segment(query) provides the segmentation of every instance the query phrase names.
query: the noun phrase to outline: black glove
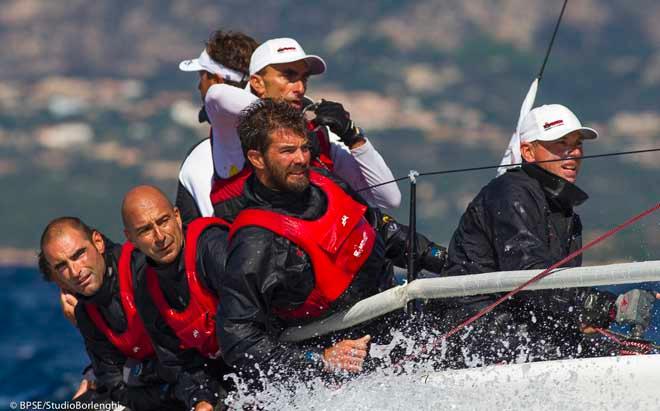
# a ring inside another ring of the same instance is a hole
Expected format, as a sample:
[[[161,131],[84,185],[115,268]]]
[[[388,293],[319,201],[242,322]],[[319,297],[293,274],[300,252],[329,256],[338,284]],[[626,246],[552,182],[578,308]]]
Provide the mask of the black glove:
[[[627,324],[645,329],[649,326],[651,319],[651,312],[656,298],[655,293],[649,291],[638,289],[633,289],[623,294],[619,295],[615,302],[616,312],[615,322],[622,324]]]
[[[377,224],[377,228],[382,237],[385,241],[386,252],[385,257],[393,262],[395,266],[405,268],[408,263],[408,250],[409,246],[408,241],[409,227],[398,223],[394,218],[381,212],[380,218]],[[447,255],[446,248],[439,245],[425,237],[423,234],[416,233],[416,257],[415,265],[416,271],[425,270],[436,273],[440,273],[445,263]]]
[[[439,274],[441,273],[446,261],[447,255],[447,249],[431,241],[426,247],[420,259],[419,263],[421,267],[420,268]]]
[[[359,127],[355,126],[353,122],[350,118],[350,113],[346,111],[340,103],[330,101],[322,100],[315,109],[316,118],[314,120],[316,124],[329,127],[331,131],[337,135],[343,143],[350,148],[359,140],[364,137]]]
[[[606,328],[608,327],[613,319],[613,311],[615,303],[615,297],[612,293],[593,290],[588,290],[586,295],[580,316],[580,322],[582,325],[595,327]]]

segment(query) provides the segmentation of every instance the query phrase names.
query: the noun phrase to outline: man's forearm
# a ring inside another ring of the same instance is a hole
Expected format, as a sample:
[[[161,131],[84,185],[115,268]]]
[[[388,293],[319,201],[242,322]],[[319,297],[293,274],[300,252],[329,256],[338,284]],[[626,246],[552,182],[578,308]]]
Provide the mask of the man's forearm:
[[[220,338],[220,342],[223,353],[223,357],[228,364],[234,367],[241,373],[252,378],[259,377],[260,372],[266,374],[272,369],[282,376],[293,373],[314,374],[323,370],[322,348],[315,348],[306,349],[293,344],[279,342],[265,333],[251,327],[247,327],[243,324],[240,328],[244,333],[229,335],[225,332],[225,336]],[[251,332],[247,332],[247,328],[252,328]]]

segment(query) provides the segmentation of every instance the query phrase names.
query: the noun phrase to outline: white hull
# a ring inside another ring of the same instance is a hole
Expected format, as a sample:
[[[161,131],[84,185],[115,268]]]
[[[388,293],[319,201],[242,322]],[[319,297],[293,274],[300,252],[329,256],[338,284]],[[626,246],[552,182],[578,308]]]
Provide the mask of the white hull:
[[[447,402],[455,410],[562,410],[660,410],[660,355],[647,355],[551,361],[523,364],[492,366],[472,369],[438,372],[423,376],[421,383],[437,387],[439,392],[449,397]]]

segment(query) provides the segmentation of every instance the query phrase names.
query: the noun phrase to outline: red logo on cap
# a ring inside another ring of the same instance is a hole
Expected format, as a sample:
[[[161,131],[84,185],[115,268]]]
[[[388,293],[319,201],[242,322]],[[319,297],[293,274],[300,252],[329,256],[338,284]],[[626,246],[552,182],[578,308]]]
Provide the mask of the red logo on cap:
[[[562,119],[551,122],[546,122],[543,126],[544,130],[546,131],[557,126],[564,125],[563,120],[560,120]]]
[[[289,51],[294,51],[297,49],[294,47],[283,47],[278,49],[277,48],[277,52],[282,53],[280,52]]]

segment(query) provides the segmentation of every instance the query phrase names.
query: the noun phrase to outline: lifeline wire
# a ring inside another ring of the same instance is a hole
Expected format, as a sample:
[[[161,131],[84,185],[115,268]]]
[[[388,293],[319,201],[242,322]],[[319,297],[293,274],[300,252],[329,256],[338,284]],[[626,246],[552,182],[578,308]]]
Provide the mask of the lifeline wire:
[[[636,150],[630,151],[609,153],[601,154],[589,155],[578,157],[570,157],[553,160],[547,160],[523,163],[524,162],[511,164],[510,166],[521,166],[524,164],[538,164],[556,162],[572,159],[577,160],[599,158],[625,155],[636,154],[660,151],[660,148],[653,148],[655,149]],[[500,165],[495,165],[447,170],[419,173],[419,176],[425,176],[440,175],[473,171],[478,171],[482,170],[495,169],[500,167]],[[364,191],[373,188],[409,179],[408,174],[407,176],[398,178],[385,182],[373,185],[356,190],[358,192]]]

